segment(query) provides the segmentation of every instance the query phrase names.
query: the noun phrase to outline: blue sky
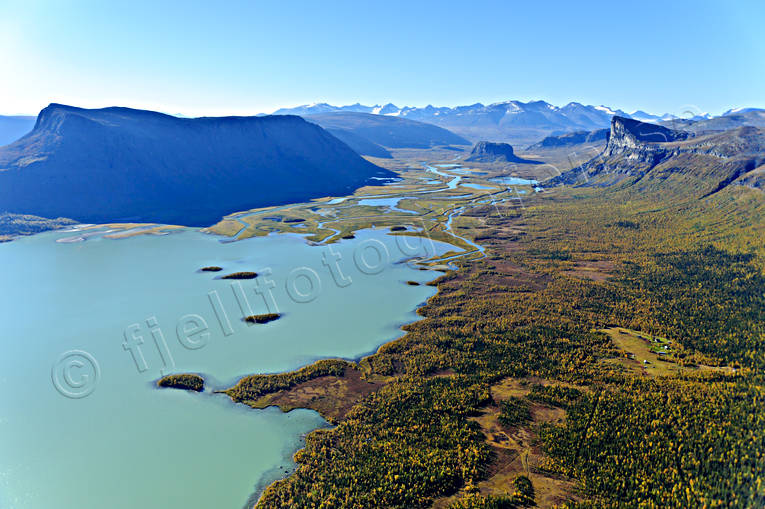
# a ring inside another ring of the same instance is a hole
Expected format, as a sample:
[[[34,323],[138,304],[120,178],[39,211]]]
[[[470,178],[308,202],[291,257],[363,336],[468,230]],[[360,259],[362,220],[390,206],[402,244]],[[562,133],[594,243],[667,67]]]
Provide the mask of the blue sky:
[[[412,106],[487,103],[512,99],[526,100],[543,99],[558,105],[573,101],[655,113],[705,111],[717,114],[732,107],[765,105],[765,1],[647,1],[636,8],[623,2],[583,2],[437,1],[254,1],[71,1],[0,0],[0,114],[35,113],[52,101],[87,107],[120,105],[193,115],[253,114],[310,102],[351,103],[392,103]]]

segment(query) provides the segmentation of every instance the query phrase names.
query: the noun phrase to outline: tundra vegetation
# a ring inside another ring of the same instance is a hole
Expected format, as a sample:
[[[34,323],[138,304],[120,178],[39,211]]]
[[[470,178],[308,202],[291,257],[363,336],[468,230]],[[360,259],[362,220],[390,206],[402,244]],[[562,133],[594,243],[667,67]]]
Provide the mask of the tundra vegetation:
[[[257,277],[257,272],[243,271],[241,272],[237,272],[225,275],[221,277],[221,279],[238,280],[246,280],[253,279]]]
[[[243,321],[250,323],[263,324],[268,323],[272,321],[278,320],[282,315],[279,313],[268,313],[264,314],[246,316]]]
[[[608,187],[555,188],[509,200],[512,190],[495,187],[485,191],[443,190],[405,204],[418,212],[418,229],[471,251],[470,240],[484,248],[450,261],[455,268],[434,282],[439,291],[419,312],[425,319],[403,327],[407,334],[357,362],[323,360],[292,373],[248,376],[226,392],[233,399],[259,408],[274,403],[286,410],[299,406],[317,409],[337,426],[311,433],[295,458],[299,466],[294,474],[267,487],[256,507],[392,507],[481,508],[559,505],[565,507],[757,507],[765,505],[765,379],[765,253],[762,191],[733,185],[700,199],[704,182],[689,187],[689,173],[668,173],[658,182],[628,178]],[[385,210],[365,219],[351,199],[334,209],[323,201],[298,207],[311,239],[332,241],[366,226],[390,227],[412,218]],[[415,179],[438,177],[407,168],[399,193],[411,196]],[[269,223],[250,216],[241,236],[267,234]],[[446,228],[446,218],[459,207],[462,211]],[[492,170],[476,182],[491,185]],[[440,259],[430,265],[445,269]]]
[[[193,374],[175,374],[171,375],[168,375],[158,380],[157,383],[158,387],[179,389],[197,392],[202,392],[204,389],[204,380],[201,376]]]

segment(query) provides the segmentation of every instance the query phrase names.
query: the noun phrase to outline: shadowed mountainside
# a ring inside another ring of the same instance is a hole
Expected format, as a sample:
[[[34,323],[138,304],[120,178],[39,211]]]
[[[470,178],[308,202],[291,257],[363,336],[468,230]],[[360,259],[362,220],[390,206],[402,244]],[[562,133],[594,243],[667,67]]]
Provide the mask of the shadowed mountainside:
[[[330,128],[326,131],[345,143],[360,155],[389,159],[393,157],[391,153],[384,147],[375,143],[351,130],[343,129],[336,129]]]
[[[35,124],[35,116],[6,116],[0,115],[0,147],[11,143],[17,140],[30,131],[31,131]]]
[[[211,224],[227,213],[264,206],[303,201],[329,195],[344,195],[363,185],[373,176],[387,177],[393,174],[366,161],[339,140],[318,126],[295,116],[229,117],[185,119],[148,111],[119,108],[92,110],[52,104],[40,113],[33,131],[18,141],[0,149],[0,211],[49,217],[67,217],[91,223],[124,221],[166,223],[198,226]]]
[[[303,116],[308,120],[315,123],[328,130],[362,154],[366,155],[375,156],[370,147],[358,145],[359,138],[379,147],[394,148],[412,148],[427,149],[435,146],[458,145],[470,145],[469,141],[446,129],[433,125],[397,117],[364,113],[343,111],[309,115]]]
[[[578,131],[556,136],[549,136],[537,143],[529,146],[526,150],[535,150],[565,147],[582,144],[602,142],[606,140],[609,129],[599,129],[594,131]]]

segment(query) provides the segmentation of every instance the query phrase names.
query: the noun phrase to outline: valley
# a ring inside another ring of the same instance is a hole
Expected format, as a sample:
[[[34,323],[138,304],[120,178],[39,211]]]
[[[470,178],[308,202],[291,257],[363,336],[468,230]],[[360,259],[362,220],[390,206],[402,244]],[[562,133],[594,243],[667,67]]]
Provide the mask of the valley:
[[[426,235],[465,249],[418,261],[420,266],[448,271],[434,283],[440,292],[417,311],[425,319],[404,327],[406,334],[371,355],[327,369],[319,362],[292,374],[248,376],[226,391],[230,398],[253,407],[314,408],[337,427],[308,435],[306,447],[294,456],[299,469],[263,492],[256,507],[378,505],[394,507],[516,507],[531,503],[569,507],[658,500],[669,506],[760,504],[764,496],[755,480],[763,460],[753,453],[765,445],[755,433],[765,417],[757,403],[762,396],[763,286],[763,200],[759,188],[728,184],[700,200],[698,190],[716,184],[719,172],[707,172],[708,158],[662,177],[662,186],[645,186],[645,174],[629,174],[615,182],[607,171],[577,187],[549,186],[540,165],[471,164],[452,159],[423,163],[420,155],[387,162],[403,179],[383,187],[362,188],[353,195],[271,210],[258,210],[227,218],[209,230],[238,238],[267,235],[276,231],[303,232],[311,243],[332,244],[365,228],[397,227],[396,236]],[[739,464],[713,459],[719,470],[711,471],[695,462],[702,451],[746,459]],[[509,403],[530,409],[528,420],[502,417]],[[608,168],[609,157],[625,158],[627,151],[592,160]],[[633,152],[640,154],[651,141],[637,141]],[[561,173],[580,174],[574,164]],[[531,483],[531,494],[517,488]],[[689,175],[699,184],[687,186]],[[732,411],[740,420],[727,420]]]
[[[5,0],[0,7],[0,310],[0,509],[765,509],[765,81],[765,2],[480,2],[200,2]]]
[[[233,415],[204,412],[227,429],[248,412],[267,419],[255,433],[281,447],[282,454],[252,465],[242,458],[229,469],[226,498],[258,507],[377,506],[455,508],[603,505],[626,500],[682,505],[758,504],[763,496],[756,484],[761,440],[744,418],[765,419],[757,404],[762,394],[763,204],[759,170],[747,162],[759,152],[763,134],[755,128],[688,137],[615,117],[608,135],[564,137],[521,149],[477,144],[478,160],[447,147],[386,147],[387,153],[365,159],[387,172],[350,193],[235,212],[202,229],[141,222],[75,225],[64,222],[45,236],[62,250],[76,247],[95,252],[118,245],[170,245],[175,256],[138,279],[154,290],[163,323],[174,324],[183,351],[158,343],[143,375],[141,333],[162,334],[155,318],[126,332],[123,352],[160,399],[132,407],[137,416],[149,415],[167,394],[184,393],[169,415],[208,401],[244,403]],[[694,462],[701,450],[751,459],[712,472]],[[36,236],[14,240],[0,256],[44,240]],[[145,387],[138,386],[128,396],[112,386],[106,394],[138,402]],[[378,306],[383,294],[394,300],[417,291],[384,314]],[[278,434],[282,416],[300,416],[290,432]],[[156,282],[176,279],[183,293],[167,293]],[[235,303],[220,301],[219,285],[231,285]],[[110,331],[116,318],[107,312],[97,328]],[[117,358],[90,344],[113,369]],[[249,474],[257,477],[255,492],[242,489]],[[661,139],[643,138],[641,128],[662,134]],[[171,294],[180,299],[172,305],[159,303]],[[205,277],[189,287],[187,277]],[[204,347],[205,359],[192,356]],[[654,426],[670,418],[673,426]],[[120,380],[131,378],[122,366]]]
[[[582,188],[549,188],[511,200],[503,188],[486,192],[498,200],[488,208],[481,195],[455,198],[454,209],[462,211],[451,226],[465,239],[481,243],[481,253],[451,261],[458,269],[437,281],[439,292],[420,312],[426,319],[405,328],[408,334],[347,369],[360,370],[368,388],[324,395],[322,388],[344,383],[342,373],[259,395],[253,404],[244,390],[235,398],[257,406],[275,404],[287,410],[298,404],[312,408],[356,404],[334,429],[309,436],[306,449],[295,456],[301,468],[292,476],[269,487],[257,507],[312,506],[319,500],[342,506],[348,501],[397,507],[515,507],[522,504],[513,479],[530,478],[540,507],[555,504],[574,507],[585,500],[604,506],[620,501],[660,500],[667,505],[759,505],[763,495],[755,478],[763,459],[750,455],[764,446],[755,433],[765,417],[757,403],[762,396],[761,372],[763,259],[761,190],[731,185],[702,201],[685,183],[692,168],[636,195],[641,178],[632,176],[608,188],[591,182]],[[508,397],[531,402],[533,419],[509,426],[495,423]],[[717,472],[693,464],[701,450],[750,460],[735,464],[721,458]],[[631,334],[659,337],[669,346],[656,350],[621,340]],[[428,199],[401,205],[432,216],[432,203]],[[445,162],[433,164],[445,184],[456,167]],[[425,218],[435,236],[445,233],[445,222]],[[489,186],[493,172],[482,167],[483,176],[469,178]],[[411,169],[400,174],[426,178],[430,172]],[[719,322],[717,306],[732,318]],[[734,412],[743,420],[728,421],[727,413]],[[735,272],[739,287],[727,286]],[[310,385],[312,397],[299,397]],[[512,393],[503,389],[509,385],[521,388]],[[715,181],[702,171],[697,178]],[[654,426],[657,418],[672,425]],[[649,487],[667,486],[660,494]],[[414,473],[407,465],[423,465]]]
[[[498,184],[490,179],[504,172],[500,169],[486,171],[473,167],[441,162],[423,163],[413,160],[405,161],[397,159],[388,164],[402,179],[384,186],[363,187],[350,196],[320,200],[308,203],[249,211],[231,215],[205,230],[211,233],[227,235],[240,239],[280,232],[306,235],[308,241],[316,243],[333,243],[353,234],[359,230],[369,228],[388,228],[405,227],[397,235],[427,236],[432,239],[447,242],[469,251],[476,249],[473,243],[455,232],[465,227],[459,213],[467,207],[522,207],[523,195],[535,192],[534,187],[521,179],[517,185]],[[522,174],[527,175],[527,169],[519,168]]]

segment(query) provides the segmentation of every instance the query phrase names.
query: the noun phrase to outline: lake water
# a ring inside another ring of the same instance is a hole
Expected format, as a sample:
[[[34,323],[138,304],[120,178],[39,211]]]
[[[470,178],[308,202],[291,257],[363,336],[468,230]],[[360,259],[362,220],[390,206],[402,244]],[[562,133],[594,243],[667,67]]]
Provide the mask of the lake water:
[[[476,169],[462,168],[454,168],[449,170],[452,173],[461,175],[472,176],[476,176],[487,175],[488,173]]]
[[[413,197],[394,197],[392,198],[378,198],[362,199],[358,201],[358,205],[377,207],[386,207],[389,211],[406,213],[411,214],[417,214],[417,211],[402,209],[397,206],[401,200],[411,199]]]
[[[538,183],[538,181],[530,179],[526,179],[512,176],[504,176],[491,178],[489,180],[500,184],[512,186],[515,185],[523,185],[536,186]]]
[[[439,254],[455,248],[446,244],[388,235],[382,230],[360,231],[355,238],[330,246],[309,246],[300,235],[277,235],[222,244],[219,238],[190,229],[164,236],[141,236],[117,240],[94,235],[81,242],[55,242],[78,234],[51,231],[0,245],[0,318],[4,327],[3,354],[0,358],[0,509],[48,509],[53,507],[87,509],[157,508],[170,509],[241,508],[263,485],[293,469],[291,455],[301,446],[304,433],[327,424],[315,411],[299,410],[285,414],[275,408],[254,411],[209,391],[200,394],[154,388],[154,382],[165,372],[196,372],[204,374],[212,388],[224,388],[244,374],[291,370],[322,357],[358,357],[401,335],[400,325],[417,319],[414,309],[434,293],[433,287],[405,285],[406,280],[427,282],[439,274],[398,262],[412,256]],[[241,317],[270,311],[284,313],[281,319],[268,324],[247,326]],[[221,280],[218,276],[237,271],[256,271],[259,278],[240,281]],[[199,267],[221,265],[222,273],[198,272]]]

